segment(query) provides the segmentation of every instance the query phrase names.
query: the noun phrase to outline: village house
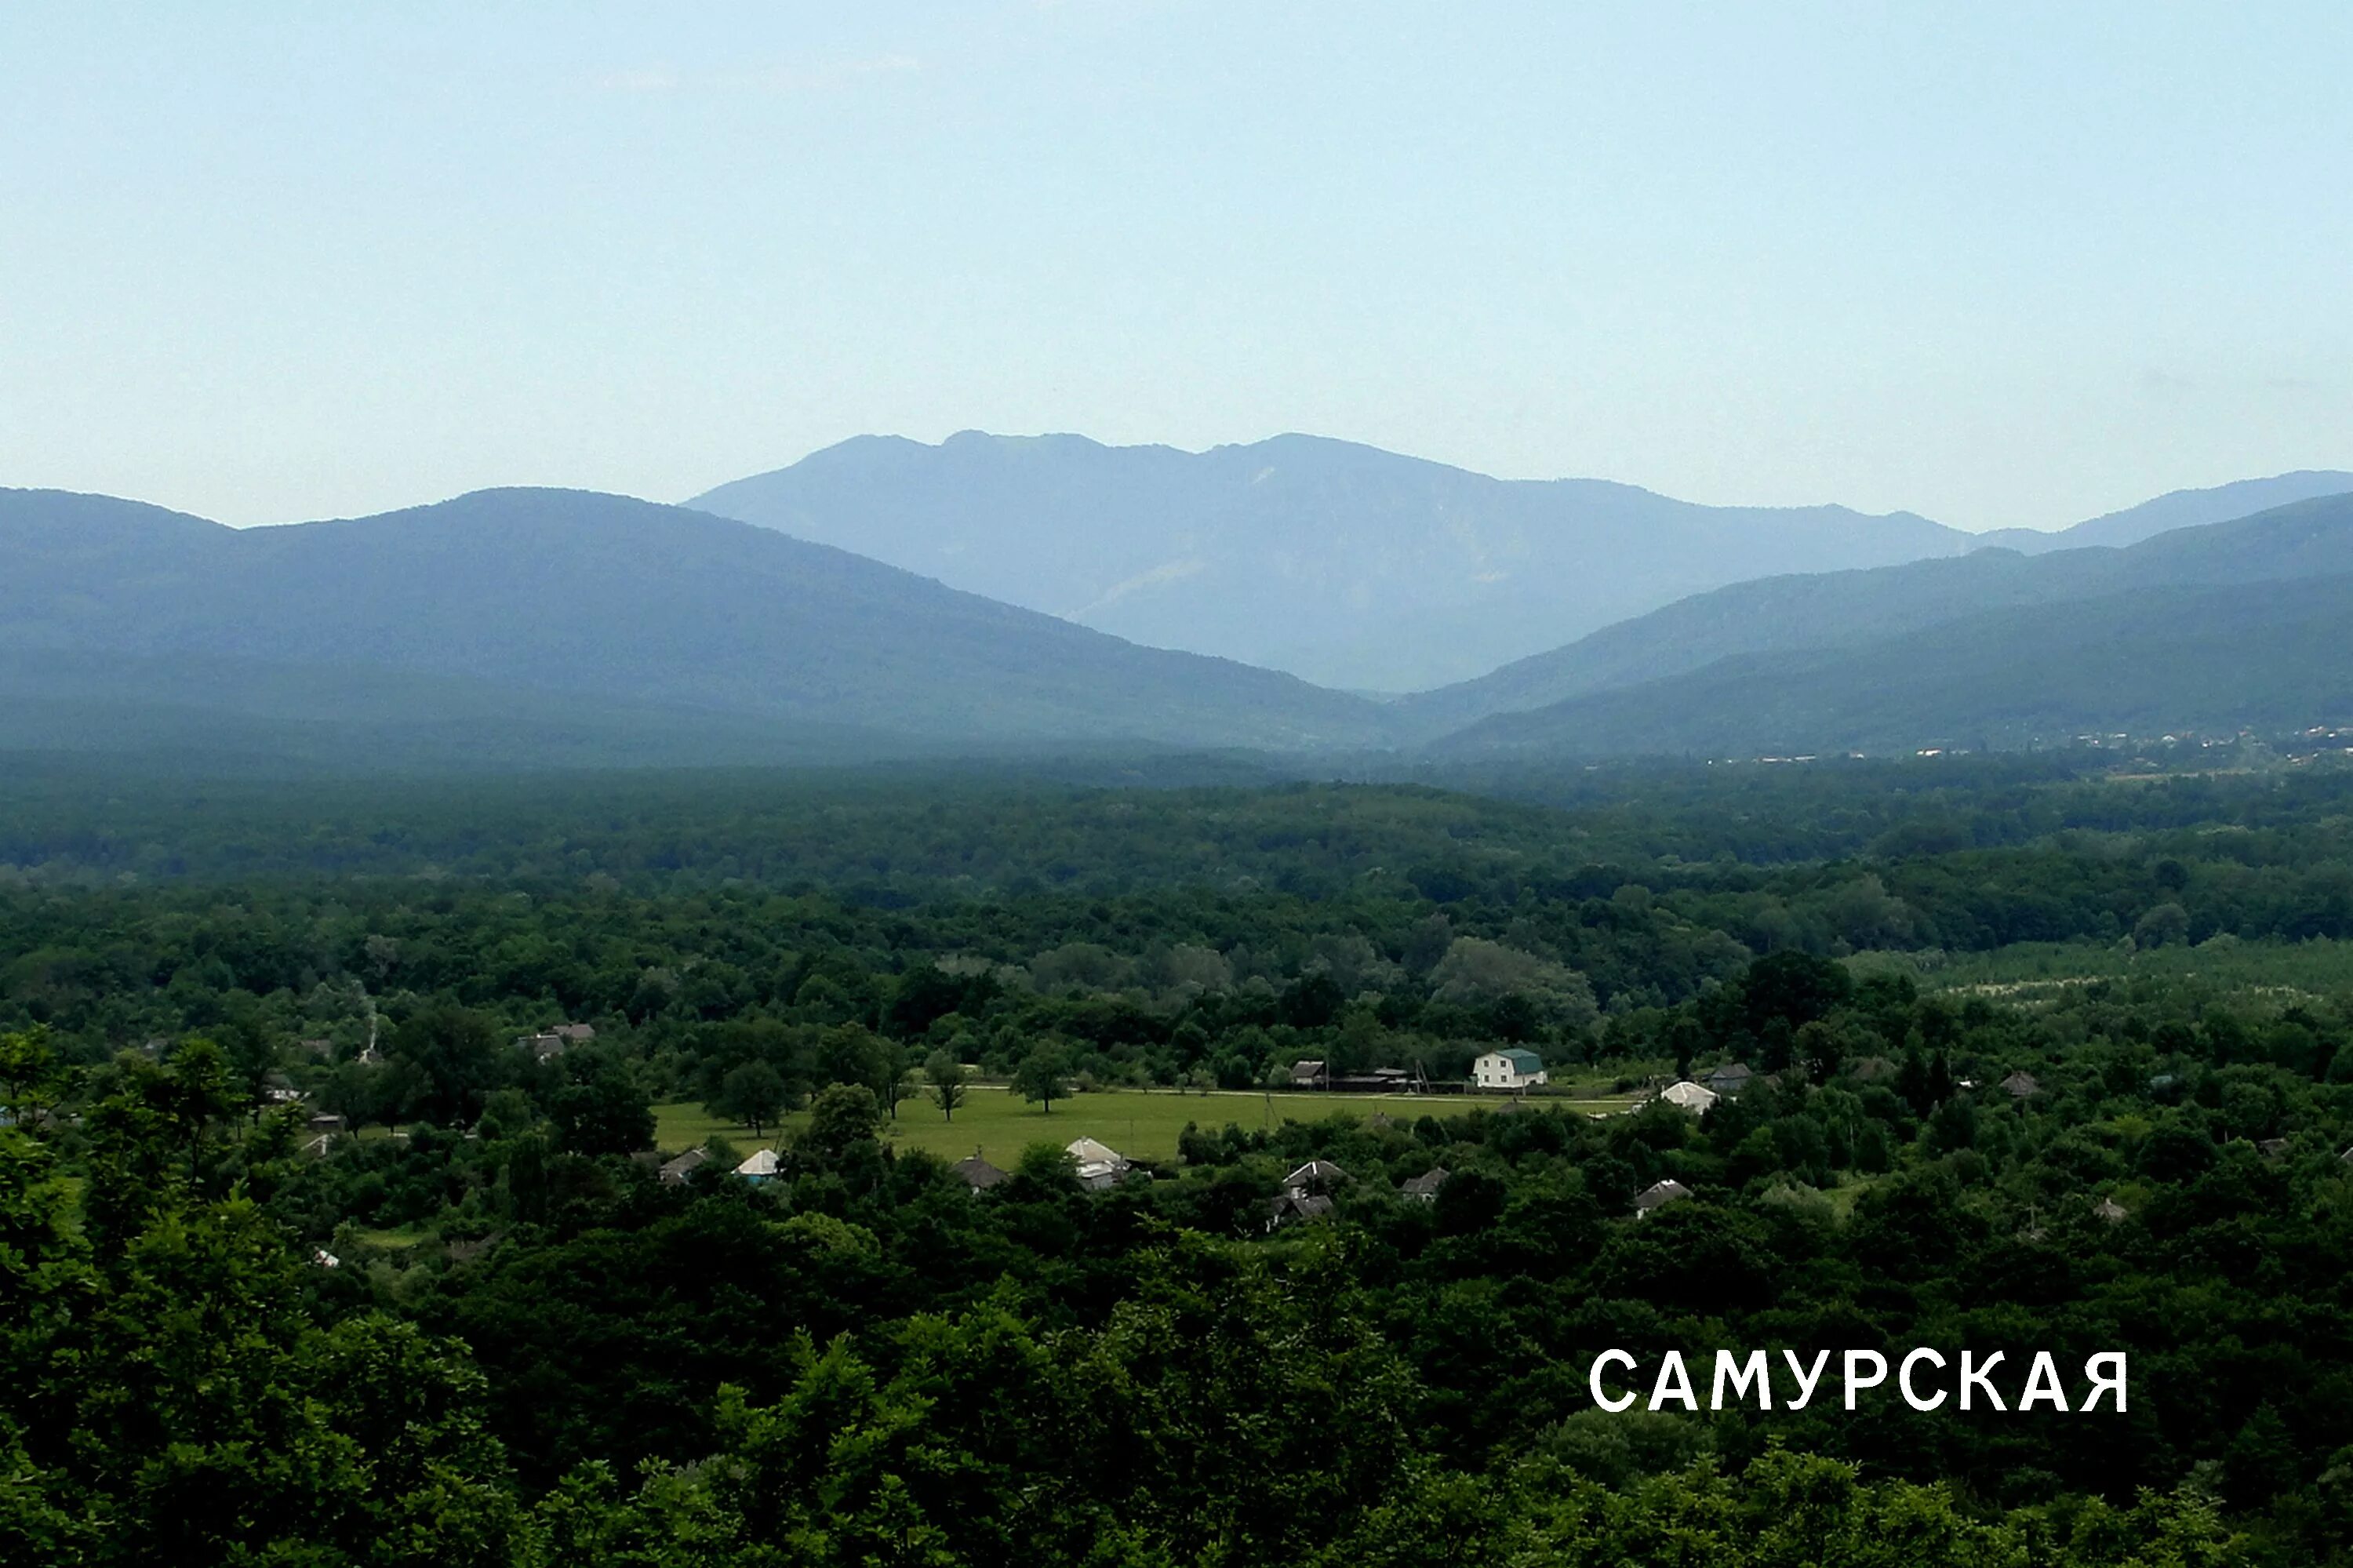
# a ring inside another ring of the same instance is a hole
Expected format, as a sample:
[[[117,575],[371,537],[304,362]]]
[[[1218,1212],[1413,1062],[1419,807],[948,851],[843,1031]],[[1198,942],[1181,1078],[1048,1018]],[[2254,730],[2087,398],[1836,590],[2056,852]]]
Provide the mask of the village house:
[[[1283,1180],[1284,1189],[1327,1193],[1333,1189],[1351,1180],[1345,1171],[1332,1162],[1318,1159],[1310,1160],[1291,1171]]]
[[[1266,1228],[1271,1232],[1289,1224],[1321,1217],[1333,1212],[1332,1191],[1352,1180],[1345,1171],[1332,1162],[1317,1159],[1297,1167],[1283,1179],[1283,1191],[1269,1203],[1270,1215]]]
[[[775,1179],[780,1163],[778,1156],[772,1148],[756,1152],[741,1162],[735,1169],[736,1175],[753,1182],[761,1182]]]
[[[2040,1085],[2033,1075],[2021,1069],[2012,1073],[2001,1080],[2000,1086],[2010,1095],[2013,1099],[2021,1100],[2040,1093]]]
[[[1703,1086],[1720,1097],[1735,1097],[1747,1086],[1756,1075],[1745,1064],[1734,1062],[1716,1067],[1700,1081]]]
[[[1081,1186],[1092,1191],[1107,1189],[1116,1184],[1130,1170],[1130,1160],[1094,1139],[1083,1137],[1072,1141],[1065,1150],[1076,1162],[1076,1175]]]
[[[1541,1057],[1535,1052],[1519,1048],[1506,1048],[1484,1054],[1476,1059],[1473,1069],[1473,1082],[1482,1090],[1518,1091],[1545,1085],[1547,1079]]]
[[[1434,1202],[1450,1172],[1442,1167],[1438,1167],[1419,1177],[1409,1179],[1401,1184],[1401,1192],[1406,1198],[1423,1202]]]
[[[514,1043],[518,1048],[528,1050],[536,1061],[544,1061],[559,1056],[574,1045],[593,1042],[597,1037],[594,1026],[586,1023],[564,1022],[536,1033],[516,1036]]]
[[[1720,1098],[1715,1092],[1698,1084],[1684,1079],[1671,1086],[1660,1094],[1661,1100],[1696,1115],[1704,1116]]]
[[[1319,1218],[1329,1214],[1334,1209],[1333,1200],[1325,1195],[1292,1191],[1287,1191],[1270,1202],[1270,1217],[1265,1227],[1270,1233],[1288,1224]]]
[[[660,1164],[658,1170],[658,1177],[662,1184],[675,1186],[683,1184],[688,1178],[708,1162],[710,1157],[706,1149],[698,1147]]]
[[[1327,1080],[1326,1064],[1322,1060],[1302,1059],[1294,1062],[1290,1071],[1290,1086],[1295,1089],[1314,1089],[1325,1087]]]
[[[1637,1196],[1633,1202],[1637,1217],[1643,1217],[1667,1203],[1692,1197],[1690,1191],[1677,1181],[1667,1179],[1654,1184]]]
[[[1008,1179],[1008,1173],[985,1160],[976,1148],[975,1153],[954,1163],[951,1169],[973,1192],[977,1192],[995,1187]]]

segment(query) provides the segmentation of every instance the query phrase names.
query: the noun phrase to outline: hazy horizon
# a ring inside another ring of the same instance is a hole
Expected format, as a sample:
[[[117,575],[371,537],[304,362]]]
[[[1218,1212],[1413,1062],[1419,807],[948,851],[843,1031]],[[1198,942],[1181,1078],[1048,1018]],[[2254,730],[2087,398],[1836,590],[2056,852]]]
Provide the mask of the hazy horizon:
[[[381,504],[300,516],[228,517],[208,513],[169,495],[135,493],[100,487],[28,483],[0,474],[0,488],[52,489],[107,495],[186,513],[237,528],[283,526],[312,522],[366,517],[439,503],[483,490],[530,488],[595,490],[598,487],[555,479],[520,481],[491,479],[462,490],[389,499]],[[1792,510],[1837,504],[1877,515],[1909,514],[1968,533],[1992,533],[2010,524],[1970,525],[1913,504],[1865,509],[1833,494],[1791,501],[1744,502],[1736,498],[1702,500],[1607,474],[1564,473],[1519,475],[1486,474],[1492,478],[1526,482],[1589,481],[1629,485],[1675,500],[1722,507],[1761,506]],[[1115,448],[1167,448],[1192,455],[1295,436],[1374,448],[1377,443],[1321,432],[1287,429],[1240,440],[1189,447],[1168,441],[1105,441],[1082,430],[1007,431],[965,426],[927,440],[893,431],[861,431],[841,439],[845,441],[869,437],[905,440],[935,448],[957,435],[976,434],[1018,440],[1072,437]],[[2233,474],[2122,499],[2079,516],[2031,527],[2050,534],[2182,491],[2200,491],[2235,482],[2332,469],[2334,464],[2306,463],[2264,474]],[[662,504],[689,505],[703,493],[733,481],[787,469],[841,442],[835,441],[743,473],[724,475],[681,495],[641,495],[624,491],[603,492]],[[1381,450],[1477,474],[1485,471],[1427,453],[1382,446]]]

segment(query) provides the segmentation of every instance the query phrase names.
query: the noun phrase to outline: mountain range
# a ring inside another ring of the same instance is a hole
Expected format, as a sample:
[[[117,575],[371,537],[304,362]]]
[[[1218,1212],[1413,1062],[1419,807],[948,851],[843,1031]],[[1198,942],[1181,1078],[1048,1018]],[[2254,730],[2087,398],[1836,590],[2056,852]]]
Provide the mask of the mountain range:
[[[2353,495],[2300,502],[2248,518],[2162,533],[2128,547],[2087,546],[2029,555],[2001,547],[1870,570],[1770,577],[1697,595],[1470,682],[1407,697],[1399,705],[1419,734],[1438,735],[1492,715],[1534,710],[1586,694],[1684,674],[1734,657],[1855,649],[1984,611],[2064,605],[2162,588],[2193,588],[2321,577],[2353,571]]]
[[[782,470],[721,486],[686,503],[860,553],[994,599],[1057,615],[1141,643],[1229,657],[1342,689],[1405,692],[1467,678],[1699,590],[1765,574],[1888,564],[1967,549],[1973,536],[1906,514],[1873,517],[1836,506],[1784,509],[1698,506],[1627,485],[1588,480],[1511,482],[1343,441],[1293,435],[1196,453],[1164,446],[1111,447],[1069,434],[1019,439],[966,431],[934,446],[895,438],[859,437]]]
[[[838,547],[702,511],[575,490],[494,490],[379,516],[240,530],[138,503],[50,491],[0,491],[0,747],[366,769],[684,764],[1213,750],[1315,758],[1577,757],[1689,752],[1717,756],[2046,743],[2092,730],[2353,723],[2353,493],[2306,499],[2229,521],[2175,527],[2125,546],[1950,550],[1932,524],[1840,514],[1761,535],[1816,550],[1852,523],[1843,549],[1883,524],[1936,547],[1926,557],[1844,570],[1778,572],[1689,595],[1454,684],[1380,701],[1229,659],[1151,646],[980,595]],[[1475,477],[1336,443],[1279,441],[1209,453],[1326,465],[1331,496],[1387,496]],[[2353,479],[2304,473],[2171,497],[2082,526],[2084,535],[2128,539],[2178,519]],[[978,439],[974,461],[1000,466],[1008,449],[1056,468],[1070,453]],[[1668,515],[1687,543],[1732,516],[1685,507]],[[1358,539],[1345,508],[1325,514],[1340,556]],[[1082,443],[1082,458],[1124,465],[1134,453]],[[885,442],[860,458],[889,469],[904,453]],[[1174,475],[1196,457],[1146,448]],[[1283,594],[1264,588],[1263,616],[1282,623]],[[1629,508],[1682,507],[1630,490]],[[1312,582],[1293,622],[1315,621]]]
[[[2084,733],[2353,724],[2353,494],[2296,503],[2244,519],[2168,532],[2125,549],[2090,547],[2028,556],[2002,549],[1873,571],[1766,579],[1693,599],[1463,686],[1409,700],[1418,728],[1448,754],[1505,751],[1596,756],[1697,751],[1711,756],[1896,750],[1932,744],[2010,747],[2060,742]]]
[[[1709,507],[1597,480],[1507,481],[1352,443],[1295,434],[1193,453],[1165,446],[1111,447],[1071,434],[1017,439],[967,430],[934,446],[888,436],[854,438],[780,470],[716,487],[686,503],[853,551],[989,598],[1060,616],[1142,643],[1237,659],[1342,689],[1403,693],[1464,681],[1698,592],[1763,577],[1885,566],[2000,546],[2027,553],[2133,542],[2169,529],[2232,518],[2307,497],[2353,490],[2353,474],[2309,471],[2173,494],[2054,533],[1968,534],[1906,513],[1873,516],[1841,507]]]
[[[1376,743],[1386,734],[1377,705],[1270,671],[1135,645],[1050,617],[993,602],[842,551],[698,512],[581,491],[499,490],[377,517],[238,530],[138,503],[51,492],[0,491],[0,705],[14,732],[54,739],[205,727],[193,715],[406,738],[443,748],[506,747],[516,726],[577,734],[584,755],[689,754],[753,757],[968,750],[1039,744],[1327,749]]]

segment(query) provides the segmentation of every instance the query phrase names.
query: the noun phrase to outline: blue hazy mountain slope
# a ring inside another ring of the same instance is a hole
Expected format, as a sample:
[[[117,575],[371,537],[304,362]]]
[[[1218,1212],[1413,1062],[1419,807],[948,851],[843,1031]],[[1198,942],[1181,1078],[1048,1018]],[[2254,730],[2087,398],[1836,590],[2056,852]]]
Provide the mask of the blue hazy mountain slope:
[[[1491,715],[1534,709],[1582,695],[1683,674],[1731,657],[1854,646],[1989,610],[2016,606],[2059,604],[2137,591],[2307,578],[2353,572],[2353,494],[2307,501],[2234,521],[2172,531],[2126,548],[2084,548],[2030,556],[2001,548],[1869,570],[1765,578],[1701,594],[1465,683],[1406,698],[1396,706],[1413,734],[1439,735]]]
[[[1978,536],[1982,544],[2032,554],[2096,546],[2126,546],[2169,531],[2225,521],[2309,499],[2353,493],[2353,473],[2337,471],[2300,471],[2279,475],[2239,481],[2210,488],[2179,491],[2056,531],[2002,529]]]
[[[887,436],[852,439],[776,471],[720,486],[687,504],[847,549],[1149,645],[1221,655],[1351,690],[1409,691],[1461,680],[1700,590],[1768,574],[1873,566],[1961,552],[1973,537],[1907,514],[1872,517],[1836,506],[1782,509],[1702,506],[1600,481],[1508,482],[1347,442],[1295,435],[1191,453],[1163,446],[1111,447],[1074,435],[1014,438],[966,431],[934,446]]]
[[[503,716],[645,733],[737,736],[891,736],[895,749],[1060,744],[1298,747],[1370,744],[1384,734],[1379,705],[1232,662],[1135,646],[1076,625],[976,597],[837,549],[685,509],[576,491],[499,490],[372,518],[240,530],[99,498],[0,491],[0,694],[51,726],[77,703],[97,715],[162,703],[180,712],[232,711],[283,723],[343,724],[360,712],[383,733],[446,723],[455,712],[494,728]]]
[[[1539,709],[1495,715],[1445,736],[1431,748],[1440,758],[1509,754],[1578,757],[1683,754],[1720,757],[1902,751],[1924,747],[2014,747],[2063,743],[2084,734],[2281,732],[2353,720],[2353,573],[2315,578],[2137,589],[2096,599],[2003,607],[1849,647],[1736,655],[1663,679],[1591,693]]]

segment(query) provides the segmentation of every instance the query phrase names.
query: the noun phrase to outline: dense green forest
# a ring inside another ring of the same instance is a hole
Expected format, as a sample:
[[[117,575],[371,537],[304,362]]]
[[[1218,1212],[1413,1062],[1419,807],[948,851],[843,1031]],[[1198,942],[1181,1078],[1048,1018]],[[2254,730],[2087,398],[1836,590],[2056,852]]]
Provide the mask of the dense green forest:
[[[2353,771],[2311,767],[2118,776],[2068,758],[1944,758],[1764,768],[1649,767],[1346,786],[1259,780],[1217,761],[1094,771],[655,776],[305,786],[104,780],[24,767],[0,795],[0,1526],[22,1563],[2294,1564],[2353,1555]],[[2071,1410],[1915,1410],[1891,1390],[1791,1408],[1707,1407],[1715,1349],[2053,1355]],[[1562,1093],[1342,1113],[1286,1087],[1293,1063],[1413,1070],[1442,1092],[1501,1044],[1538,1052]],[[987,1190],[886,1136],[894,1118],[943,1118],[967,1075],[1040,1103],[1038,1144]],[[1060,1148],[1090,1093],[1114,1087],[1197,1096],[1178,1156],[1087,1191]],[[1599,1351],[1691,1358],[1700,1409],[1597,1409],[1586,1372]],[[659,1174],[655,1106],[688,1103],[748,1127],[683,1181]],[[1757,1076],[1698,1116],[1660,1100],[1601,1118],[1570,1103],[1569,1083],[1629,1098],[1737,1061]],[[2080,1409],[2089,1355],[2129,1353],[2129,1408]],[[1987,978],[2027,950],[2052,982],[2026,990]],[[730,1157],[774,1142],[776,1175],[745,1181]],[[558,1053],[516,1044],[565,1021],[591,1026]]]

